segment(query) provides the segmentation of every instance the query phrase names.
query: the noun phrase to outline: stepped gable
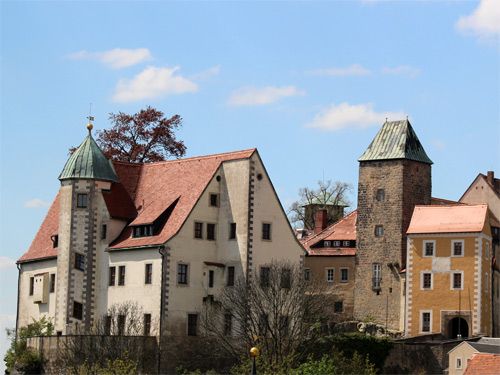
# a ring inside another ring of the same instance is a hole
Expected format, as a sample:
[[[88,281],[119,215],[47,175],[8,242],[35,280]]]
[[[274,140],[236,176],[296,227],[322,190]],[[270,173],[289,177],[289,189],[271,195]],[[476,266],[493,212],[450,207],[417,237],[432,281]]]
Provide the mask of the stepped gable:
[[[301,243],[309,255],[320,256],[352,256],[356,255],[356,248],[311,248],[317,243],[324,240],[356,240],[356,232],[357,210],[355,210],[340,220],[324,229],[323,231],[314,236],[308,237],[301,241]]]
[[[445,205],[423,206],[415,206],[412,218],[406,234],[439,233],[479,232],[483,230],[486,220],[488,209],[488,205]]]
[[[49,209],[47,214],[38,231],[28,250],[16,263],[22,263],[34,260],[40,260],[57,257],[57,248],[54,248],[51,236],[58,234],[59,218],[59,194],[57,194]]]
[[[154,163],[143,164],[137,186],[135,191],[134,202],[138,212],[137,216],[132,222],[110,246],[110,250],[115,250],[127,248],[156,246],[163,244],[175,235],[181,227],[208,184],[221,164],[226,161],[250,158],[257,149],[251,149],[242,151]],[[131,238],[132,226],[151,224],[170,207],[176,205],[160,231],[154,236]]]
[[[386,121],[366,150],[358,160],[359,162],[366,161],[405,159],[412,160],[428,164],[434,164],[427,155],[422,145],[414,131],[408,119],[399,121]]]

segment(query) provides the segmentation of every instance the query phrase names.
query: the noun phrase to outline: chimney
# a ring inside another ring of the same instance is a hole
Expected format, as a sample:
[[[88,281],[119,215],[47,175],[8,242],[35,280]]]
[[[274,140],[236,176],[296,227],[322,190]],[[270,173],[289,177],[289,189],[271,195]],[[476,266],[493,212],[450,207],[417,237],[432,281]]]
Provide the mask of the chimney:
[[[327,227],[328,219],[327,210],[325,209],[320,209],[315,212],[314,221],[314,234],[318,234],[319,233]]]
[[[488,171],[487,174],[487,182],[492,186],[494,186],[494,171]]]

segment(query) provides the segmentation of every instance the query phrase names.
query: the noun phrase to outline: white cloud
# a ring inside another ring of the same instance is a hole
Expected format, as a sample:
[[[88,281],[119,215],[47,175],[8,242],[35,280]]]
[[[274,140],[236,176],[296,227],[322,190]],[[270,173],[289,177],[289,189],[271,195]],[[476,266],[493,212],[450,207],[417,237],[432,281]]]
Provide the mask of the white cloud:
[[[472,33],[480,37],[487,37],[500,36],[500,1],[496,0],[481,0],[481,1],[477,8],[469,15],[460,17],[456,24],[456,26],[460,31]]]
[[[50,203],[38,198],[35,198],[24,202],[24,207],[27,208],[44,208],[49,207]]]
[[[296,88],[295,86],[284,86],[280,87],[270,86],[261,88],[249,87],[241,88],[233,92],[228,99],[228,104],[232,106],[250,106],[271,104],[283,98],[301,95],[305,95],[305,92]]]
[[[4,256],[0,256],[0,270],[3,270],[16,267],[15,266],[15,261],[12,259]]]
[[[400,75],[407,76],[411,78],[414,78],[420,74],[420,69],[411,66],[405,65],[399,65],[401,66],[390,67],[386,67],[382,68],[382,72],[383,74],[396,75]]]
[[[342,77],[347,76],[366,76],[371,74],[371,71],[359,64],[354,64],[347,67],[335,67],[320,69],[313,70],[308,73],[313,74],[311,75],[328,76]]]
[[[135,65],[152,59],[152,56],[148,48],[130,49],[125,49],[117,48],[111,50],[100,52],[89,52],[84,50],[70,54],[68,57],[74,60],[95,60],[109,66],[114,69],[119,69]]]
[[[405,114],[402,112],[375,112],[373,109],[373,104],[369,103],[353,105],[344,102],[337,105],[333,104],[323,110],[318,114],[314,118],[310,123],[305,126],[325,130],[335,131],[345,128],[365,128],[370,126],[382,124],[387,117],[390,120],[395,120],[405,118]]]
[[[220,65],[216,65],[193,75],[192,74],[191,79],[196,80],[204,80],[210,78],[219,74],[221,66]]]
[[[154,98],[165,95],[172,95],[198,91],[198,86],[190,80],[184,77],[175,74],[179,67],[168,68],[148,67],[133,78],[131,79],[120,79],[117,85],[112,99],[116,102],[129,102]]]

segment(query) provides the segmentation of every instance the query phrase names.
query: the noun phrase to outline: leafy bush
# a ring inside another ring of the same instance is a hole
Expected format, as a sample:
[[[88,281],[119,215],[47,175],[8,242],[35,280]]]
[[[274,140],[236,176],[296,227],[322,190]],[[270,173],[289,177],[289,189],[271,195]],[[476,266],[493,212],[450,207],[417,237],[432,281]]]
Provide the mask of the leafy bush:
[[[364,375],[375,375],[376,371],[374,365],[369,361],[367,357],[364,358],[356,352],[353,354],[352,358],[347,358],[340,352],[334,352],[332,356],[324,355],[321,359],[317,360],[310,358],[307,362],[303,363],[297,368],[291,371],[291,375],[322,375],[326,374],[337,375],[343,374]]]

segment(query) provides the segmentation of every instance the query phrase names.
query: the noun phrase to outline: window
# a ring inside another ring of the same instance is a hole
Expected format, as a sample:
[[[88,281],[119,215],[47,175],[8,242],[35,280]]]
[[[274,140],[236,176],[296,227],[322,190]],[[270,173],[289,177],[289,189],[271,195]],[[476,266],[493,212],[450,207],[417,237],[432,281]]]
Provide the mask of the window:
[[[232,315],[230,312],[226,312],[224,315],[224,335],[227,336],[231,336],[232,332]]]
[[[281,288],[288,289],[290,289],[291,285],[291,270],[289,269],[283,269],[281,275],[280,284]]]
[[[112,317],[108,315],[105,317],[104,328],[105,335],[110,335],[111,333],[111,331]]]
[[[78,195],[77,193],[77,208],[87,208],[88,204],[88,195],[83,193],[79,193]]]
[[[340,277],[340,281],[344,283],[348,282],[348,268],[341,268],[340,271],[341,272]]]
[[[58,246],[58,236],[57,234],[52,236],[51,235],[52,245],[53,243],[53,248],[57,248]]]
[[[145,264],[145,284],[151,284],[152,282],[152,264]]]
[[[310,281],[311,277],[311,270],[309,268],[305,268],[307,269],[304,269],[304,280],[306,281]]]
[[[379,290],[381,287],[381,264],[379,263],[373,263],[372,266],[372,289]]]
[[[177,283],[183,285],[187,285],[188,283],[188,265],[186,264],[178,264],[177,275]]]
[[[114,266],[110,267],[109,268],[109,280],[108,284],[109,286],[113,286],[115,285],[116,273],[116,267]]]
[[[341,241],[335,240],[337,241],[333,241],[333,246],[336,247],[340,247],[341,243]]]
[[[343,301],[337,301],[335,302],[334,303],[334,312],[337,313],[342,313],[343,311]]]
[[[432,257],[434,256],[435,242],[436,241],[423,241],[424,254],[422,255],[425,257]]]
[[[209,270],[208,279],[208,286],[209,288],[213,288],[214,286],[214,270]]]
[[[464,255],[463,251],[464,245],[464,241],[462,240],[453,240],[452,243],[452,256],[455,257],[459,257]]]
[[[453,272],[452,274],[452,278],[451,283],[452,281],[452,285],[451,289],[462,289],[462,284],[463,272],[459,271],[461,272]]]
[[[149,336],[151,331],[151,314],[144,314],[143,325],[144,330],[143,333],[144,336]]]
[[[214,240],[216,239],[215,232],[216,225],[211,223],[208,223],[207,226],[207,240]]]
[[[350,245],[350,241],[343,241],[343,246],[345,247],[349,247]]]
[[[50,293],[54,293],[55,291],[56,275],[54,274],[50,274],[50,282],[49,291]]]
[[[421,289],[432,289],[432,273],[430,272],[422,272],[421,275]]]
[[[271,240],[271,224],[269,223],[263,223],[262,226],[262,239],[265,240]]]
[[[431,312],[427,311],[428,312],[421,312],[421,331],[422,333],[431,332]]]
[[[34,277],[30,277],[29,294],[31,297],[34,293]]]
[[[118,283],[118,285],[122,286],[125,285],[125,273],[126,271],[125,266],[119,266]]]
[[[229,234],[229,239],[236,239],[236,223],[230,223]]]
[[[324,247],[330,247],[331,245],[331,241],[324,241]]]
[[[462,358],[456,358],[456,369],[462,369]]]
[[[227,286],[234,286],[235,278],[235,267],[233,266],[229,266],[227,269]]]
[[[134,226],[133,229],[132,236],[135,238],[145,237],[149,236],[153,236],[153,225],[143,225],[141,226]]]
[[[75,253],[75,268],[82,271],[84,270],[85,260],[85,259],[84,255],[77,253]]]
[[[197,321],[198,315],[196,314],[188,314],[188,333],[187,331],[188,336],[196,336],[197,334]]]
[[[74,301],[73,304],[73,316],[75,319],[82,320],[83,318],[83,306],[81,303]]]
[[[376,196],[376,200],[380,202],[385,200],[385,190],[383,189],[377,189]]]
[[[102,224],[101,229],[101,238],[102,240],[106,239],[107,235],[107,226],[106,224]]]
[[[203,238],[203,223],[199,222],[195,222],[194,225],[194,238],[201,239]]]
[[[384,229],[382,225],[376,225],[375,228],[375,236],[378,237],[382,237],[384,234]]]
[[[118,321],[117,325],[118,331],[118,335],[124,335],[125,331],[125,326],[126,316],[124,315],[118,315]]]
[[[326,269],[326,281],[329,283],[333,283],[334,281],[334,270],[333,268],[330,268]]]
[[[213,207],[218,207],[219,205],[219,195],[214,193],[211,193],[209,197],[209,205]]]
[[[270,268],[268,267],[261,267],[260,270],[260,286],[263,287],[269,287],[270,283]]]

